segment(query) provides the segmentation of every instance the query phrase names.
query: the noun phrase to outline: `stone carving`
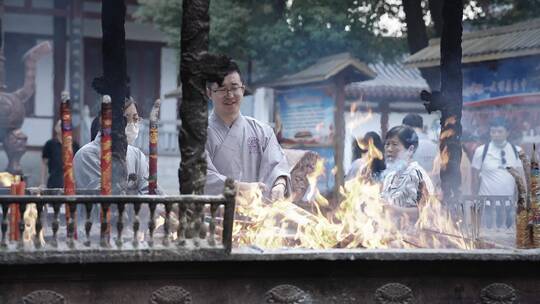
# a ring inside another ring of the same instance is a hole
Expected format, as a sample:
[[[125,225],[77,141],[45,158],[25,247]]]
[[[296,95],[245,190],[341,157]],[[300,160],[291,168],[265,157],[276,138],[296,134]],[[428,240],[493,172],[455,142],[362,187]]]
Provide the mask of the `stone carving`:
[[[279,285],[275,287],[268,291],[265,295],[265,303],[288,304],[310,304],[311,300],[308,294],[301,289],[293,285],[283,284],[285,285]]]
[[[412,290],[408,287],[402,284],[398,283],[390,283],[385,285],[384,285],[376,290],[375,295],[375,299],[377,304],[408,304],[413,303],[413,297]]]
[[[510,286],[506,284],[502,283],[494,283],[487,286],[481,290],[481,296],[480,294],[482,304],[510,304],[517,303],[517,299],[516,290]]]
[[[27,304],[65,304],[66,302],[62,295],[53,291],[47,290],[37,290],[23,297],[22,303]]]
[[[8,165],[6,171],[15,174],[22,174],[20,159],[26,151],[26,145],[27,137],[21,130],[22,125],[25,117],[25,102],[29,100],[34,93],[35,89],[36,64],[38,60],[52,51],[51,43],[45,41],[32,48],[22,57],[25,64],[25,78],[23,86],[15,91],[10,93],[4,92],[4,83],[0,83],[0,139],[2,142],[8,158]],[[0,55],[1,60],[5,59]],[[1,75],[5,71],[0,71]]]
[[[164,286],[153,292],[150,300],[150,304],[192,304],[192,299],[190,293],[181,287],[177,286]]]

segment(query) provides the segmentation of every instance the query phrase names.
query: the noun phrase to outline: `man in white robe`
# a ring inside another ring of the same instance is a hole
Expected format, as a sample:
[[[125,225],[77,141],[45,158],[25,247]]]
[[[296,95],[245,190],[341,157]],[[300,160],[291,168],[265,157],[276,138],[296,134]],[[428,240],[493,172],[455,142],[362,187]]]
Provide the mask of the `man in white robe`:
[[[245,88],[237,67],[233,66],[221,84],[215,83],[209,83],[207,92],[214,105],[214,111],[210,114],[206,147],[206,155],[208,166],[205,193],[210,194],[218,194],[223,192],[225,179],[229,177],[235,180],[240,191],[255,187],[260,187],[266,197],[273,200],[282,198],[290,193],[290,170],[285,154],[281,148],[271,127],[250,117],[244,116],[240,113],[240,106],[243,100]]]

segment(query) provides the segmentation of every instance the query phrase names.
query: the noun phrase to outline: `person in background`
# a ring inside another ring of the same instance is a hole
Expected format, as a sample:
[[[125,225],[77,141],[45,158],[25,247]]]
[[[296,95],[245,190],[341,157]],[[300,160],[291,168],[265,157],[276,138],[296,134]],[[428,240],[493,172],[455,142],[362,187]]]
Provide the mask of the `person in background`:
[[[58,120],[54,127],[54,137],[46,142],[42,150],[42,160],[40,182],[40,188],[64,188],[63,175],[62,146],[62,139],[61,120]],[[79,150],[79,146],[76,141],[73,141],[73,152],[74,154]],[[45,180],[48,172],[48,177],[46,183]]]
[[[480,195],[489,195],[512,196],[516,195],[514,179],[507,169],[509,167],[517,169],[524,180],[525,178],[522,162],[519,158],[519,154],[522,150],[521,147],[514,145],[508,141],[509,131],[509,123],[504,117],[495,117],[490,122],[490,139],[489,143],[479,146],[475,151],[472,163],[472,193]]]
[[[241,114],[240,109],[244,94],[245,88],[238,66],[234,62],[228,67],[227,74],[221,83],[207,83],[207,96],[212,100],[214,108],[209,117],[207,142],[205,148],[208,167],[205,188],[205,194],[219,194],[223,192],[226,177],[234,178],[239,191],[260,187],[264,196],[273,200],[282,198],[291,193],[290,170],[285,154],[279,144],[271,127],[252,118]]]
[[[379,135],[375,132],[369,132],[364,135],[362,139],[357,140],[355,147],[356,154],[356,158],[353,162],[346,176],[346,180],[351,180],[360,175],[363,179],[367,179],[375,181],[379,181],[381,178],[381,173],[385,170],[384,155],[384,145]]]
[[[126,161],[128,177],[127,194],[148,194],[148,162],[143,152],[138,148],[132,145],[138,135],[140,118],[138,115],[137,105],[133,99],[127,99],[124,105],[124,115],[127,123],[125,130],[128,143],[127,150]],[[96,133],[93,140],[89,143],[83,146],[74,156],[74,172],[76,183],[78,189],[91,189],[96,190],[100,189],[101,183],[101,168],[100,164],[101,150],[101,136],[99,131],[99,116],[93,120],[91,133]]]
[[[415,161],[413,157],[418,146],[418,137],[416,133],[412,128],[405,126],[397,126],[388,131],[385,142],[384,151],[386,169],[383,174],[384,175],[381,196],[382,201],[392,217],[399,219],[405,214],[411,222],[415,222],[419,214],[418,206],[426,200],[429,195],[435,195],[435,190],[430,178],[426,171]]]
[[[433,168],[433,162],[438,153],[438,147],[436,143],[429,139],[427,135],[423,130],[423,118],[419,114],[409,113],[403,118],[402,123],[404,125],[412,128],[416,133],[418,137],[418,147],[414,155],[413,159],[428,172],[431,172]]]

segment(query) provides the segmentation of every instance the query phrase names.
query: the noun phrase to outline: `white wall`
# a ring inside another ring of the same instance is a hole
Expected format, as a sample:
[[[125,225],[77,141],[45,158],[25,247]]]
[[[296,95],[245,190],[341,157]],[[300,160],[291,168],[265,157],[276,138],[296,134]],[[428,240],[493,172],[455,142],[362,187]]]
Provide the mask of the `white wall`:
[[[36,79],[35,104],[35,110],[34,112],[35,116],[43,116],[50,117],[54,116],[53,87],[53,53],[47,55],[42,58],[37,62]]]
[[[253,117],[263,122],[273,125],[274,98],[274,90],[267,88],[260,88],[255,91],[254,96]]]
[[[161,52],[161,71],[160,94],[162,101],[160,117],[161,121],[164,123],[163,130],[170,131],[175,131],[176,127],[175,123],[177,118],[177,98],[172,98],[164,99],[163,96],[167,93],[177,88],[178,60],[176,50],[169,48],[163,48]]]

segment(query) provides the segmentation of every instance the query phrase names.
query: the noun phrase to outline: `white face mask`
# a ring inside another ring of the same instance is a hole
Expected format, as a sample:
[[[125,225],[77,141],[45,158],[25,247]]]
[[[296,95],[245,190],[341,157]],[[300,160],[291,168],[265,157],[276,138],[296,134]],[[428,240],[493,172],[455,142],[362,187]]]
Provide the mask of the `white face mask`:
[[[138,136],[139,130],[139,125],[136,123],[130,122],[132,123],[127,123],[125,130],[126,135],[128,144],[132,145]]]

